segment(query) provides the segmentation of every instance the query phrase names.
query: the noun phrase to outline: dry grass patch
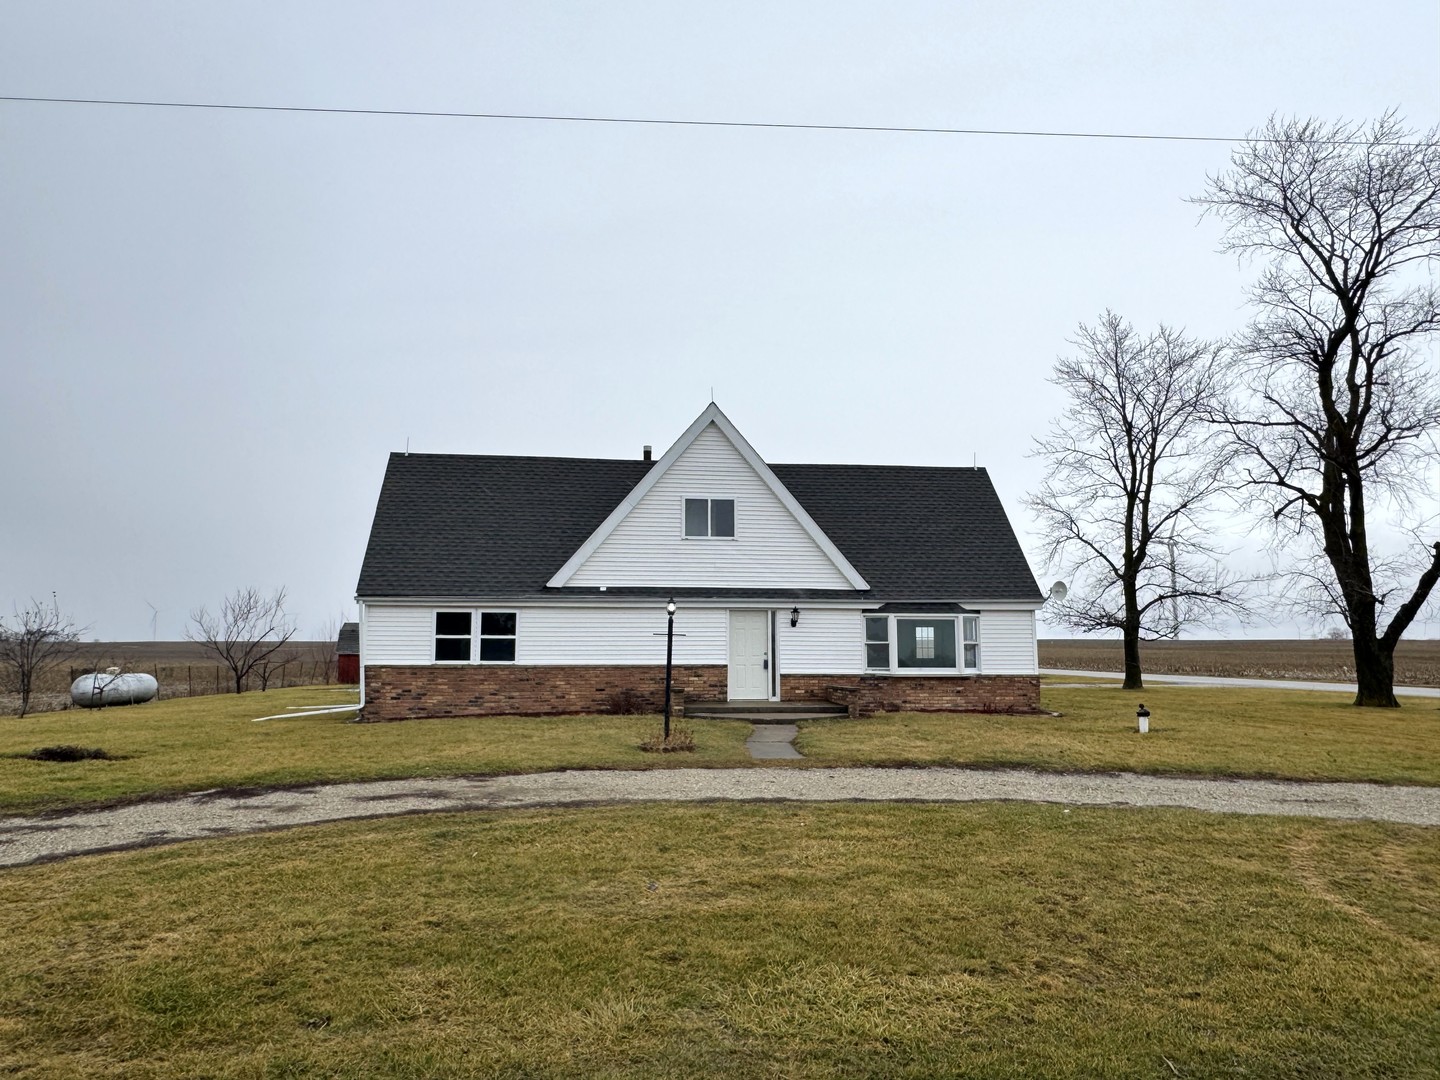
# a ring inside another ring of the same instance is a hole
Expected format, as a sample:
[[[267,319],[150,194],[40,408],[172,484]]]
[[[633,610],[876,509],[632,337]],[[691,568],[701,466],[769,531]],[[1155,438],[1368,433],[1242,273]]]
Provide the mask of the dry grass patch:
[[[1,873],[0,1071],[49,1076],[835,1076],[1117,1077],[1434,1075],[1440,1068],[1440,853],[1433,831],[1413,827],[1046,806],[862,806],[825,804],[622,808],[440,816],[344,824],[79,860]]]
[[[643,753],[638,747],[658,723],[654,716],[508,717],[464,718],[381,724],[347,724],[349,714],[290,718],[254,723],[256,717],[285,712],[289,706],[335,705],[354,698],[317,688],[296,689],[165,701],[127,707],[0,718],[0,813],[22,813],[213,788],[267,786],[402,777],[508,773],[594,767],[652,768],[674,757]],[[742,722],[712,721],[695,730],[696,751],[682,756],[691,765],[749,764],[744,744],[751,727]],[[103,747],[115,760],[66,764],[23,760],[35,748],[61,744]]]
[[[1062,713],[1060,717],[969,714],[887,714],[860,720],[813,721],[803,724],[796,745],[812,765],[909,764],[1035,767],[1045,769],[1372,781],[1440,785],[1440,701],[1412,698],[1399,710],[1354,709],[1346,695],[1332,693],[1156,685],[1137,692],[1102,686],[1069,688],[1042,686],[1042,707]],[[1142,700],[1152,713],[1150,734],[1135,732],[1135,710]]]

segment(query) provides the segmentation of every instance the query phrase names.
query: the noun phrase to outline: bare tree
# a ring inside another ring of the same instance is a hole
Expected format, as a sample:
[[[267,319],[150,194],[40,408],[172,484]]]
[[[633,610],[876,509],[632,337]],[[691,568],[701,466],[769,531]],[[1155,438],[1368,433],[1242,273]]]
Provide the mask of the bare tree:
[[[338,667],[338,641],[339,631],[346,621],[343,611],[338,616],[332,615],[325,620],[321,627],[317,641],[317,672],[320,676],[320,681],[327,684],[335,681],[335,674]]]
[[[255,664],[254,673],[260,684],[261,693],[267,691],[273,678],[279,677],[283,686],[286,670],[291,664],[300,663],[303,670],[303,661],[299,652],[292,649],[273,653]]]
[[[1222,485],[1219,459],[1207,447],[1207,418],[1221,390],[1223,351],[1219,344],[1192,339],[1164,325],[1143,338],[1118,315],[1107,311],[1094,328],[1082,324],[1074,342],[1079,354],[1057,362],[1050,381],[1068,393],[1068,405],[1033,453],[1050,463],[1042,487],[1026,499],[1042,530],[1047,562],[1073,580],[1067,596],[1046,611],[1051,618],[1083,633],[1120,630],[1124,642],[1125,689],[1143,686],[1139,645],[1142,638],[1173,638],[1186,625],[1207,620],[1222,609],[1239,607],[1240,586],[1207,543],[1206,512]]]
[[[1413,508],[1440,425],[1440,373],[1421,351],[1440,327],[1440,298],[1434,275],[1440,252],[1440,128],[1416,134],[1391,112],[1371,124],[1273,118],[1233,152],[1230,168],[1209,180],[1206,193],[1193,201],[1226,224],[1222,250],[1264,260],[1250,297],[1259,311],[1238,346],[1240,391],[1223,416],[1242,483],[1284,547],[1300,557],[1289,562],[1291,585],[1318,616],[1339,614],[1351,632],[1357,679],[1356,705],[1395,707],[1393,651],[1440,579],[1440,521],[1422,522]],[[1410,539],[1401,553],[1381,556],[1372,537],[1371,516],[1388,510],[1409,515]]]
[[[212,614],[203,606],[191,612],[192,626],[186,630],[186,638],[196,642],[215,655],[230,671],[235,680],[236,694],[242,693],[247,677],[258,668],[268,673],[271,658],[288,643],[295,632],[295,626],[284,610],[286,593],[284,587],[267,597],[254,587],[238,590],[223,600],[218,617]]]
[[[75,653],[82,629],[76,627],[71,618],[62,614],[54,597],[49,607],[33,599],[28,607],[15,609],[11,621],[0,619],[0,684],[19,697],[19,716],[24,717],[29,710],[33,693],[38,683],[52,670],[67,662]]]

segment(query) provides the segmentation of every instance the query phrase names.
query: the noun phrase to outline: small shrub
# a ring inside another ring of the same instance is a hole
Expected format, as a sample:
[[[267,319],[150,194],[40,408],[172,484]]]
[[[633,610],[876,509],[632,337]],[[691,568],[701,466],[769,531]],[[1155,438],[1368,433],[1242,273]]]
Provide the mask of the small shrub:
[[[667,753],[672,752],[694,752],[696,748],[692,729],[672,726],[668,741],[663,734],[663,729],[657,729],[650,737],[640,744],[640,750],[647,752]]]
[[[101,748],[88,748],[72,745],[60,745],[34,749],[27,757],[34,760],[57,762],[73,762],[90,759],[110,760],[111,756]]]
[[[606,701],[606,708],[611,715],[634,715],[648,712],[644,699],[631,689],[623,689],[610,694]]]

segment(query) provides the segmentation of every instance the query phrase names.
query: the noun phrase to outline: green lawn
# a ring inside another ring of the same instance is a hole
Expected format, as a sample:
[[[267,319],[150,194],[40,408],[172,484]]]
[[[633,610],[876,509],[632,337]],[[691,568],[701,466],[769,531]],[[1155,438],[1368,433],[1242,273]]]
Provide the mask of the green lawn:
[[[347,724],[348,714],[252,722],[256,717],[285,712],[288,705],[337,705],[355,698],[313,687],[275,691],[181,699],[97,711],[81,710],[0,718],[0,812],[19,813],[221,787],[292,785],[311,782],[422,776],[511,773],[564,768],[670,766],[678,756],[693,765],[742,764],[750,762],[743,745],[752,728],[738,721],[694,724],[697,752],[680,755],[643,753],[638,744],[659,726],[655,717],[467,718],[380,724]],[[59,764],[19,758],[37,747],[62,744],[98,747],[122,759]]]
[[[1050,806],[764,805],[543,810],[366,821],[102,856],[0,873],[0,1073],[52,1077],[561,1077],[1210,1077],[1412,1077],[1440,1075],[1440,848],[1435,831],[1403,826]]]
[[[332,715],[252,722],[253,718],[305,704],[335,704],[345,696],[313,687],[278,691],[174,700],[133,707],[0,718],[0,813],[23,813],[221,787],[251,787],[360,779],[523,772],[565,768],[752,766],[743,744],[751,726],[739,721],[687,721],[697,737],[696,753],[658,755],[641,752],[638,744],[659,726],[656,717],[471,718],[356,725]],[[1103,770],[1440,784],[1440,702],[1415,698],[1400,710],[1355,710],[1344,695],[1285,691],[1161,687],[1134,694],[1106,688],[1046,689],[1041,702],[1064,715],[1023,717],[970,714],[897,714],[805,724],[797,743],[806,758],[791,767],[896,764],[1018,765],[1047,769]],[[58,743],[102,748],[120,760],[62,764],[27,760],[24,753]],[[1151,734],[1134,733],[1134,708],[1141,699],[1153,710]]]
[[[1277,690],[1156,686],[1137,692],[1108,687],[1060,688],[1042,687],[1042,706],[1062,716],[898,714],[806,724],[796,744],[812,765],[898,764],[1011,765],[1045,769],[1352,780],[1440,785],[1440,699],[1408,698],[1398,710],[1354,709],[1347,694]],[[1135,731],[1135,710],[1142,700],[1152,713],[1150,734],[1141,736]]]

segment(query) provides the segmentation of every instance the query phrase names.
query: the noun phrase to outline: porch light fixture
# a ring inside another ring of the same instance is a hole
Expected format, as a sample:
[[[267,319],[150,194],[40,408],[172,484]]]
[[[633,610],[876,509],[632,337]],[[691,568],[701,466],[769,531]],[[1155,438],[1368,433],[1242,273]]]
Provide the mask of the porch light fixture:
[[[800,611],[797,606],[791,608],[790,617],[790,624],[792,628],[797,627],[800,616]]]

